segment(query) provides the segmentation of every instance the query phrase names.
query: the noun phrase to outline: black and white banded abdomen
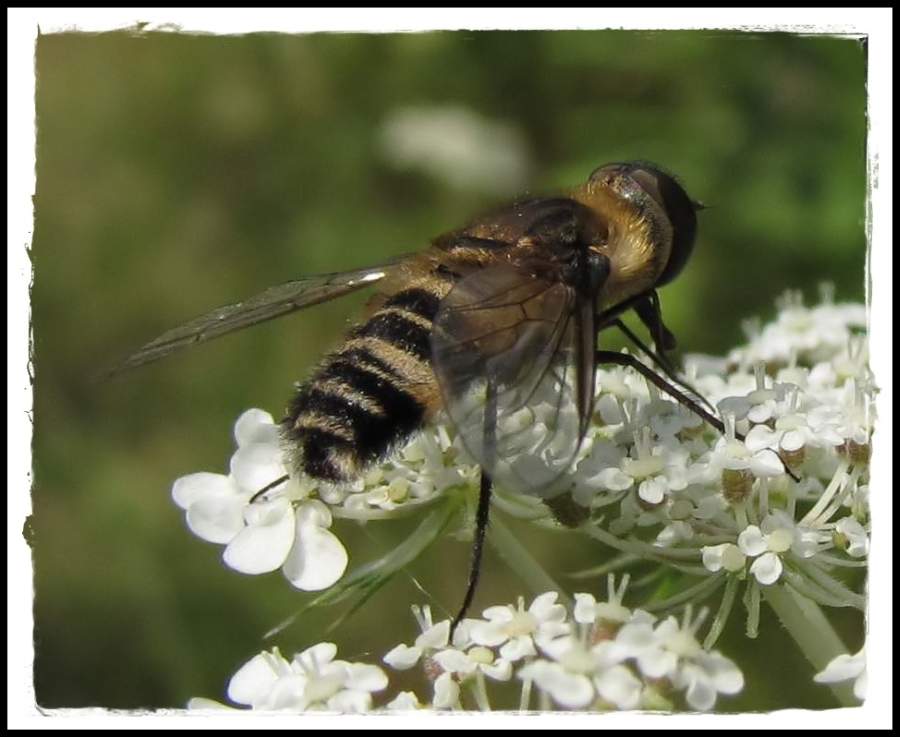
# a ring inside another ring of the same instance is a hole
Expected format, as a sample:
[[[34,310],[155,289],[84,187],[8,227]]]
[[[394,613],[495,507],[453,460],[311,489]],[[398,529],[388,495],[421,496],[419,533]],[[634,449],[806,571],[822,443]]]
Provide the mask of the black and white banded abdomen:
[[[450,283],[432,276],[390,296],[364,323],[352,329],[341,349],[328,355],[305,383],[299,387],[282,425],[284,442],[289,446],[295,471],[329,482],[340,482],[356,478],[370,465],[382,459],[396,446],[406,440],[422,426],[439,393],[431,366],[431,329],[440,301],[450,288]]]

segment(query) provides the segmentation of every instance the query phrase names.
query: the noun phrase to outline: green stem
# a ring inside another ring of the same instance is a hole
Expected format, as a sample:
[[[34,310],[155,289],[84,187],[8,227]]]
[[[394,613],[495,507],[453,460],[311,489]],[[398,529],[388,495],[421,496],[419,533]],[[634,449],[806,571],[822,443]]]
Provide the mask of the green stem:
[[[744,603],[747,610],[746,635],[749,639],[754,639],[758,636],[760,613],[760,588],[755,579],[750,579],[745,589]]]
[[[598,577],[606,574],[635,564],[641,562],[641,557],[630,553],[623,553],[606,563],[601,565],[570,574],[569,577],[575,579],[581,579]]]
[[[865,612],[866,602],[865,597],[852,591],[811,562],[797,561],[797,568],[820,587],[835,597],[860,610]]]
[[[485,712],[492,710],[487,694],[483,674],[480,670],[476,672],[475,677],[470,683],[471,691],[473,696],[480,711]]]
[[[704,579],[665,599],[644,604],[641,608],[652,612],[673,607],[684,602],[701,602],[723,583],[724,573],[720,572]]]
[[[492,518],[489,530],[488,539],[493,546],[511,569],[515,571],[533,593],[540,594],[549,591],[558,591],[564,603],[571,604],[572,600],[564,588],[557,583],[546,571],[539,562],[518,540],[496,515]]]
[[[526,678],[523,683],[521,692],[519,708],[519,712],[527,712],[529,708],[532,688],[532,681],[530,678]]]
[[[816,671],[821,672],[829,662],[839,655],[847,652],[846,648],[818,605],[811,600],[781,585],[773,585],[761,588],[764,598]],[[851,685],[847,683],[828,684],[842,706],[857,706],[859,702],[853,695]]]
[[[737,576],[729,575],[727,581],[719,609],[711,625],[703,645],[705,649],[710,650],[718,639],[723,631],[731,612],[734,602],[739,583]]]

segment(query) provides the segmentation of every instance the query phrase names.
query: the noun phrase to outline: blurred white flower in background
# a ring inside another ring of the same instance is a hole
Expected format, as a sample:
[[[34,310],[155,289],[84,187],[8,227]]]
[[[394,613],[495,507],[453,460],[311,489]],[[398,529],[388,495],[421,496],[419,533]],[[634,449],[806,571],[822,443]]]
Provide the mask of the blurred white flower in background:
[[[521,191],[528,180],[530,158],[523,134],[512,124],[487,118],[469,109],[458,106],[428,107],[402,107],[394,111],[382,122],[381,143],[385,159],[398,169],[417,169],[453,187],[499,195]]]

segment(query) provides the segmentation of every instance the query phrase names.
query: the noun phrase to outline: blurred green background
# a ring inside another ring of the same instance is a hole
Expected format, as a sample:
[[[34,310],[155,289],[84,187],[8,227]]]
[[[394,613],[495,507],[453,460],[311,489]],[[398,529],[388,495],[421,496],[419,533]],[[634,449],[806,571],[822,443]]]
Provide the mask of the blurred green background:
[[[35,359],[34,453],[35,685],[41,706],[180,707],[194,694],[223,699],[226,680],[251,654],[276,643],[286,655],[319,641],[335,611],[314,612],[269,643],[262,635],[309,600],[276,573],[251,579],[229,571],[219,562],[221,548],[193,538],[168,493],[175,478],[197,470],[223,471],[233,448],[231,425],[244,408],[261,407],[280,415],[292,386],[335,341],[364,300],[355,296],[233,336],[111,382],[96,381],[102,370],[160,332],[206,310],[299,275],[359,266],[422,247],[429,238],[522,191],[546,192],[580,183],[598,164],[637,157],[657,162],[679,175],[692,195],[705,203],[696,253],[681,277],[661,293],[667,321],[687,351],[722,352],[742,339],[741,319],[773,316],[773,299],[787,288],[800,288],[814,301],[818,282],[834,281],[839,299],[863,300],[865,245],[865,51],[858,39],[702,32],[520,32],[220,37],[122,33],[41,35],[37,48],[37,177],[33,304]],[[719,646],[742,665],[749,685],[740,696],[719,701],[727,710],[833,706],[827,689],[810,683],[812,671],[765,610],[760,640],[743,639],[740,607]],[[386,650],[418,634],[407,605],[424,599],[409,579],[396,579],[332,635],[342,657],[377,662]],[[465,586],[469,547],[449,539],[431,550],[411,570],[439,606],[454,610]],[[514,526],[537,557],[556,575],[600,562],[608,553],[591,543],[559,545],[555,534]],[[337,526],[357,565],[397,545],[410,522]],[[514,600],[525,588],[489,549],[477,606]],[[861,618],[842,610],[833,615],[852,652],[862,643]],[[425,149],[400,154],[384,142],[392,138],[425,140]],[[428,160],[430,139],[436,151],[450,149],[445,159]],[[601,594],[606,582],[579,584]]]

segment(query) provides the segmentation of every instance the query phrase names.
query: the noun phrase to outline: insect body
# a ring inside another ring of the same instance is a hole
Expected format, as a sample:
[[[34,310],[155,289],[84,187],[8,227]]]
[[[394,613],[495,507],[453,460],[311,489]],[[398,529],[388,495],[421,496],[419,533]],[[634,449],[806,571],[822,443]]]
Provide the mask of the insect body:
[[[634,162],[603,165],[567,196],[523,200],[483,216],[461,229],[436,238],[429,249],[371,269],[307,278],[274,287],[249,300],[214,311],[153,340],[119,367],[128,368],[155,360],[185,347],[379,282],[379,297],[368,318],[350,331],[341,347],[329,354],[296,393],[282,423],[282,435],[294,470],[331,483],[354,479],[429,421],[438,410],[444,410],[482,470],[473,565],[461,618],[474,593],[493,482],[544,496],[572,464],[593,412],[595,367],[602,362],[631,365],[720,429],[721,423],[657,374],[625,354],[597,350],[598,332],[621,323],[618,316],[632,307],[650,331],[659,351],[673,347],[674,340],[663,324],[655,289],[677,277],[694,247],[697,206],[674,178],[649,163]],[[541,418],[542,435],[523,437],[512,417],[533,409]],[[524,455],[530,461],[524,470],[516,460]],[[670,375],[664,358],[651,353]]]

